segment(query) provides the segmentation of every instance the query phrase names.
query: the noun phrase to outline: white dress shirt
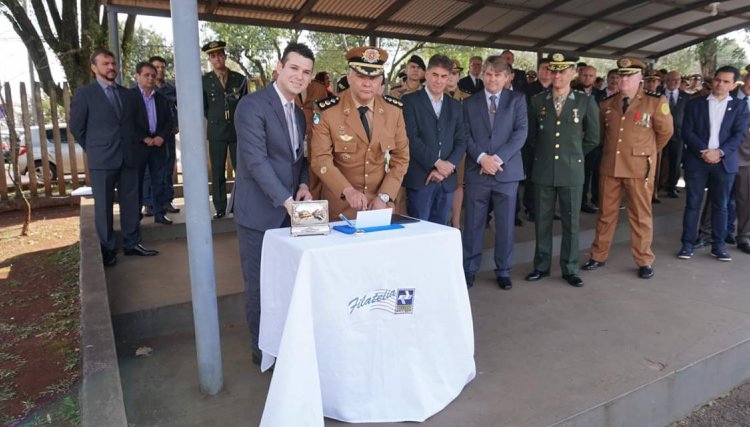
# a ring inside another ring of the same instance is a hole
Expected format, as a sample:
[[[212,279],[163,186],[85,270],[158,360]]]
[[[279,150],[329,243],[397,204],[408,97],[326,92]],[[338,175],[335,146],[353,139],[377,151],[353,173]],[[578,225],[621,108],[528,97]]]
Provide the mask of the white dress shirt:
[[[492,106],[490,98],[496,95],[495,104],[496,109],[499,105],[500,98],[502,93],[502,89],[497,93],[491,93],[485,89],[484,91],[485,95],[486,102],[488,107],[488,112],[491,111]],[[477,158],[477,163],[480,163],[481,159],[487,154],[483,152]],[[504,164],[504,161],[497,156],[494,157],[499,161],[499,165]]]
[[[711,94],[708,97],[708,102],[710,126],[710,134],[708,144],[708,149],[718,149],[720,145],[719,136],[721,125],[727,108],[728,102],[733,99],[731,96],[727,96],[722,100],[720,101]]]

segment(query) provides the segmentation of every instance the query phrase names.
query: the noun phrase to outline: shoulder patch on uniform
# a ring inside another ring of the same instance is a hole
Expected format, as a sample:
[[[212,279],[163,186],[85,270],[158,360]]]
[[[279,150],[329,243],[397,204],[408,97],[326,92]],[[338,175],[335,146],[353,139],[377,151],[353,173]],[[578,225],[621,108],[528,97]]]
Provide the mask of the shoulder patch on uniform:
[[[403,102],[398,99],[393,97],[389,95],[383,95],[383,99],[388,103],[396,106],[400,108],[403,108]]]
[[[333,96],[317,101],[316,104],[321,111],[329,108],[339,103],[340,98],[335,96]]]
[[[663,95],[661,93],[653,91],[644,91],[644,92],[646,95],[658,98],[659,98]]]
[[[662,103],[660,109],[661,113],[665,115],[669,115],[670,113],[670,108],[668,104],[668,103],[664,102],[666,103]]]

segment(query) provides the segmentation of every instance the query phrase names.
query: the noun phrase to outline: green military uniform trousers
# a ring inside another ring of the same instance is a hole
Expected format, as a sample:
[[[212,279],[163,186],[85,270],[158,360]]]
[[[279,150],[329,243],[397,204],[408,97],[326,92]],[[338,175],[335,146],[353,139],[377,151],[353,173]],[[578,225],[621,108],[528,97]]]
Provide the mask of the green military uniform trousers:
[[[227,152],[228,150],[231,160],[232,166],[236,171],[236,156],[237,144],[236,140],[228,141],[220,141],[209,140],[209,155],[211,166],[211,190],[214,207],[217,212],[225,212],[227,207],[226,165]]]
[[[534,183],[533,189],[534,193],[534,206],[536,214],[535,223],[536,242],[534,262],[534,269],[543,272],[550,272],[551,266],[553,243],[553,220],[555,213],[555,207],[559,200],[560,213],[562,228],[562,234],[560,254],[560,266],[563,275],[577,274],[579,267],[579,244],[578,240],[580,205],[583,189],[581,185],[566,187],[558,187]]]

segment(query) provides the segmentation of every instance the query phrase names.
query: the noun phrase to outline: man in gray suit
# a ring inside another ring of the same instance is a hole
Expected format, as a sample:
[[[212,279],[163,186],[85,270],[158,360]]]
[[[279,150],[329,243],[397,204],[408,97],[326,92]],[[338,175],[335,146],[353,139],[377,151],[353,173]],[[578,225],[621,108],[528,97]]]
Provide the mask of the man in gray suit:
[[[260,266],[263,236],[266,230],[289,226],[292,200],[312,200],[308,186],[309,180],[307,163],[303,154],[306,123],[304,113],[295,104],[295,98],[305,91],[311,79],[315,56],[305,44],[291,43],[284,50],[281,60],[275,65],[278,76],[274,83],[259,91],[242,98],[235,113],[234,120],[238,139],[236,179],[229,205],[229,211],[234,213],[238,237],[246,300],[246,316],[250,332],[254,364],[260,364],[261,354],[258,345],[260,314]]]
[[[526,101],[523,92],[503,89],[507,81],[512,78],[512,70],[509,64],[499,56],[489,56],[482,66],[484,89],[463,102],[464,114],[469,134],[465,167],[465,199],[466,215],[463,239],[464,270],[468,287],[471,287],[481,262],[483,238],[488,211],[491,204],[495,213],[495,276],[501,289],[507,290],[513,288],[510,276],[513,247],[515,214],[518,182],[524,178],[521,150],[527,137],[528,123]]]
[[[91,69],[95,76],[95,81],[76,90],[71,106],[69,126],[77,141],[86,152],[95,207],[95,220],[97,233],[100,240],[104,266],[116,265],[116,241],[113,230],[113,206],[115,188],[118,194],[124,255],[153,256],[159,252],[145,248],[140,244],[139,227],[140,215],[139,186],[139,166],[145,156],[145,140],[149,135],[145,114],[138,114],[140,101],[132,92],[114,82],[117,75],[114,55],[106,49],[96,49],[90,57]]]

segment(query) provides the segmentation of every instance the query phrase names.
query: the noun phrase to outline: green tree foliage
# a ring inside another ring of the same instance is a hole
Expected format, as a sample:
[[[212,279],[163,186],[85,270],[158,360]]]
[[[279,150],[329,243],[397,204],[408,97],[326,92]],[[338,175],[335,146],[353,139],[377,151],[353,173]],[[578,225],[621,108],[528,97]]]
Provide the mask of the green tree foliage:
[[[225,41],[227,45],[225,50],[228,58],[240,66],[242,73],[252,77],[258,76],[264,85],[270,77],[272,71],[280,57],[284,47],[290,42],[297,42],[302,31],[296,30],[216,23],[205,23],[202,27],[202,44],[218,39]]]
[[[679,71],[684,75],[699,73],[705,76],[712,76],[717,68],[726,65],[731,65],[741,69],[746,65],[748,60],[744,50],[733,38],[717,38],[704,41],[696,45],[673,53],[660,58],[656,65],[657,68],[664,68]]]
[[[138,62],[146,61],[152,56],[158,55],[164,57],[167,61],[166,79],[170,81],[174,81],[174,61],[173,46],[171,42],[167,42],[163,36],[152,29],[138,25],[134,31],[132,44],[129,52],[127,56],[123,55],[122,77],[123,83],[127,85],[135,81],[135,69]]]

